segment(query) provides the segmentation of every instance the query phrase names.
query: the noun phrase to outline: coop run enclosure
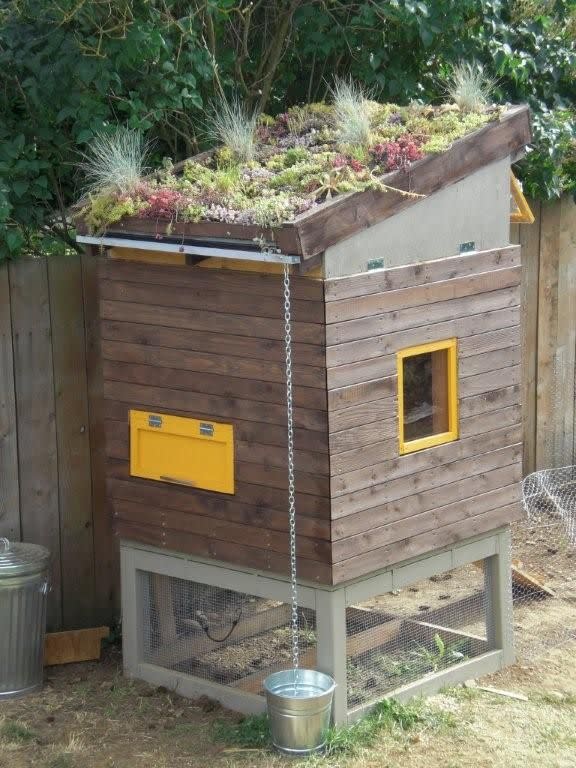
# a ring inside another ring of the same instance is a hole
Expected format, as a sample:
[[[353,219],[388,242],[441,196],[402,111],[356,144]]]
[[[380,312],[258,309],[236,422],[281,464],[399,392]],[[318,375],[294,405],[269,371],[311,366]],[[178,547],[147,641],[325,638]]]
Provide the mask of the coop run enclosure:
[[[262,681],[270,671],[289,666],[289,560],[282,264],[291,264],[297,542],[301,663],[331,674],[338,684],[333,708],[337,723],[352,719],[384,695],[406,696],[497,669],[512,660],[509,523],[521,517],[520,248],[509,245],[510,165],[530,139],[528,111],[512,108],[437,154],[432,154],[384,177],[388,185],[411,193],[368,189],[334,197],[274,228],[209,221],[187,222],[124,218],[98,235],[81,228],[80,240],[100,259],[101,331],[108,495],[121,541],[125,671],[190,696],[206,694],[242,711],[263,710]]]

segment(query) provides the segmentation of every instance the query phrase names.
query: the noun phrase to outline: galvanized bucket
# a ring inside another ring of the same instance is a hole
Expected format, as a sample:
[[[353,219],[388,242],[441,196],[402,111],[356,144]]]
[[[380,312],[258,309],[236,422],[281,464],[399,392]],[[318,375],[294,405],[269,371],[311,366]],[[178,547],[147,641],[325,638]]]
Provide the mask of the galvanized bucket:
[[[49,551],[45,548],[37,545],[12,542],[0,537],[0,700],[18,696],[38,690],[42,687],[46,610],[48,582]]]
[[[287,754],[302,755],[321,750],[325,744],[327,731],[330,725],[333,695],[336,685],[333,679],[328,675],[314,670],[298,669],[292,669],[270,674],[264,681],[273,745]]]

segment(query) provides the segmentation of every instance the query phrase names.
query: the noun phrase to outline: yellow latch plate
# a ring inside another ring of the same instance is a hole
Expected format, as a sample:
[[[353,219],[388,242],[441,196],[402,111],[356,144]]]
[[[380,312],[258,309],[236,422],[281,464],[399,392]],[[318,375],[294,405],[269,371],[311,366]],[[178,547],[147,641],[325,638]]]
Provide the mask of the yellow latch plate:
[[[130,475],[228,494],[234,494],[234,448],[233,425],[136,410],[130,410]]]

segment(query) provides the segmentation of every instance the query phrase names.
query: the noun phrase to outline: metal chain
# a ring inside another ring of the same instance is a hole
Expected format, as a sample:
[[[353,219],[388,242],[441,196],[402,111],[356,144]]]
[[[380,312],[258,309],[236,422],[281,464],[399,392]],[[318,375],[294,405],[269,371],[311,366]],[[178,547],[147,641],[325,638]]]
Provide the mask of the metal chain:
[[[286,393],[287,415],[288,455],[288,484],[289,518],[290,567],[291,589],[291,618],[292,640],[292,654],[293,668],[298,670],[299,664],[298,609],[297,575],[296,568],[296,519],[295,496],[294,451],[293,402],[292,375],[292,350],[291,317],[290,274],[288,263],[284,263],[283,267],[284,285],[284,320],[285,342]]]

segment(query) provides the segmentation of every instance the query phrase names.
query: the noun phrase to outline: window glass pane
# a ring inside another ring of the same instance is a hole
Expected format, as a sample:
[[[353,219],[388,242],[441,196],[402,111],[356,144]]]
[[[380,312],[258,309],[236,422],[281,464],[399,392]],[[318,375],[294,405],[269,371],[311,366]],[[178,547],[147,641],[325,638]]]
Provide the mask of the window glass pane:
[[[403,358],[404,438],[406,442],[450,431],[449,430],[448,352],[446,349]]]

